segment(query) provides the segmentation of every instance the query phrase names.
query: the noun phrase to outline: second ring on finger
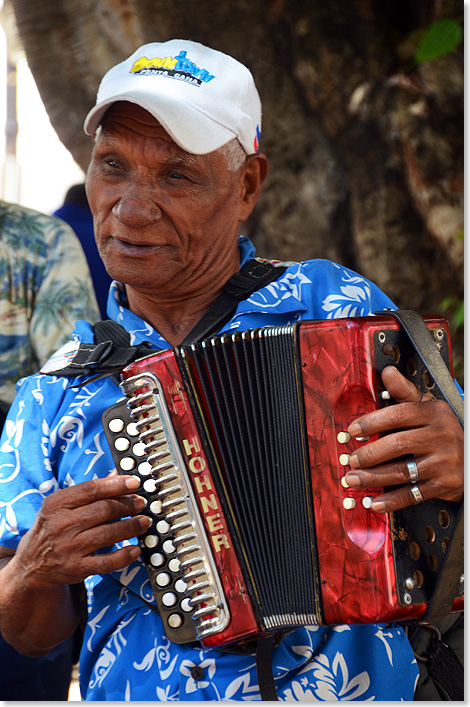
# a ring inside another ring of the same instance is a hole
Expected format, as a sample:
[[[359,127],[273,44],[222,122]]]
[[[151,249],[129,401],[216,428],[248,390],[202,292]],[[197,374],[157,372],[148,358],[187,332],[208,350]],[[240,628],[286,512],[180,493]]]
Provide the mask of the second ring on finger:
[[[405,460],[409,475],[409,482],[414,485],[419,479],[419,473],[415,458],[414,458],[413,454]]]

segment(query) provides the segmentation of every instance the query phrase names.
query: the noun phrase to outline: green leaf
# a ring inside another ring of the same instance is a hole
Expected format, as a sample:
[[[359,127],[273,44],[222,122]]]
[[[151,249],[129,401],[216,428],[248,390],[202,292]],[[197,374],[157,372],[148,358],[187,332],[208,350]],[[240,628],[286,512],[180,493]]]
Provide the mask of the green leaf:
[[[435,22],[429,27],[422,39],[417,49],[415,58],[418,63],[440,57],[448,53],[458,46],[463,41],[463,31],[461,26],[456,20],[444,19]]]

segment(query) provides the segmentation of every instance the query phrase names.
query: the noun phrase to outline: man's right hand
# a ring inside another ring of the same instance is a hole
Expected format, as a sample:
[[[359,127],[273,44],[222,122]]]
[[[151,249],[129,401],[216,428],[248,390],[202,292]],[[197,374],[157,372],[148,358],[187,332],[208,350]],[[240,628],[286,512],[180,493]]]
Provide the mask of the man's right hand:
[[[20,541],[16,553],[7,548],[0,548],[0,567],[2,557],[9,560],[0,570],[0,630],[5,640],[25,655],[38,656],[46,653],[73,633],[80,619],[80,604],[84,578],[92,574],[102,574],[123,568],[135,560],[140,553],[138,545],[130,544],[110,552],[98,553],[101,549],[134,537],[149,529],[150,518],[139,514],[145,504],[144,500],[133,493],[139,485],[139,480],[131,476],[119,476],[113,473],[106,478],[92,480],[54,492],[44,500],[33,525]]]
[[[151,521],[147,516],[138,515],[145,505],[144,498],[131,493],[139,487],[138,479],[131,476],[111,475],[103,479],[95,479],[56,491],[44,500],[33,525],[20,542],[16,554],[17,566],[27,587],[33,590],[52,587],[61,584],[74,584],[82,581],[91,574],[102,574],[123,568],[135,560],[141,551],[137,545],[128,545],[109,553],[96,554],[100,549],[134,537],[147,530]]]

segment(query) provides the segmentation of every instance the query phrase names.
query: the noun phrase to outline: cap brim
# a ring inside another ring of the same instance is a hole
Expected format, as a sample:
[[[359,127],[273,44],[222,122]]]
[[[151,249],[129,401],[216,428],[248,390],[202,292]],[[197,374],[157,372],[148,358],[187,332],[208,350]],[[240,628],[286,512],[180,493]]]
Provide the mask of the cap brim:
[[[173,100],[168,96],[162,96],[158,101],[158,106],[150,105],[146,94],[135,91],[114,96],[99,103],[89,112],[85,119],[84,130],[89,136],[95,133],[109,107],[119,101],[126,101],[139,105],[150,113],[156,119],[179,146],[186,151],[195,154],[206,154],[219,148],[238,136],[234,133],[205,115],[195,108],[188,104]]]

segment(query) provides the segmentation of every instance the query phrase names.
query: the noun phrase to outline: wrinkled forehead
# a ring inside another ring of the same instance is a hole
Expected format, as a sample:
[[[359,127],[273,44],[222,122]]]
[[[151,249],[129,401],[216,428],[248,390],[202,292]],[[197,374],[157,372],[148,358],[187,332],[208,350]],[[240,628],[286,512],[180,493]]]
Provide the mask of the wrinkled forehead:
[[[162,138],[176,145],[171,137],[153,115],[143,108],[130,102],[122,101],[114,103],[106,112],[103,117],[96,133],[97,138],[101,132],[113,132],[118,129],[125,130],[144,136]]]

